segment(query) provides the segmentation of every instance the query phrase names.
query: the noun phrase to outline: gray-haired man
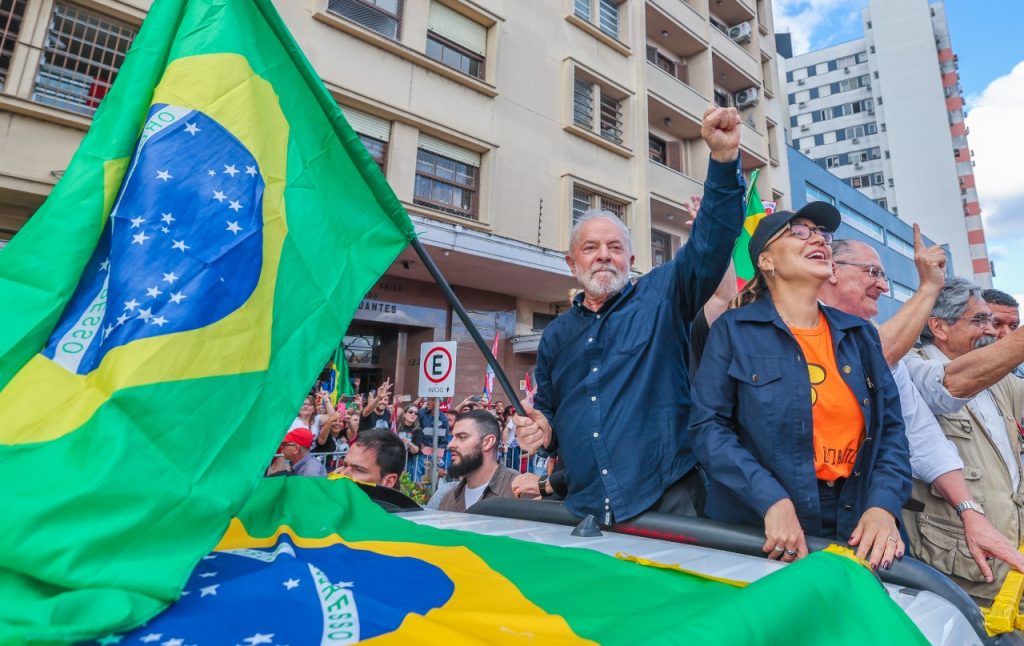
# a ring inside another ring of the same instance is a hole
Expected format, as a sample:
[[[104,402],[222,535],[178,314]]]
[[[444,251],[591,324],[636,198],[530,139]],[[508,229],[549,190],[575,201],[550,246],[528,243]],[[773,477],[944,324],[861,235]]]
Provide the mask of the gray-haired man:
[[[1024,358],[1024,332],[1013,332],[997,342],[992,315],[979,287],[962,278],[950,278],[940,292],[921,336],[923,346],[907,355],[906,365],[913,381],[937,419],[944,434],[955,444],[964,463],[963,473],[973,498],[951,508],[924,483],[915,480],[913,498],[926,504],[923,513],[904,513],[913,554],[947,574],[976,599],[992,600],[1010,567],[1003,563],[994,564],[995,581],[987,584],[969,555],[958,516],[968,510],[984,513],[992,524],[1016,546],[1024,542],[1024,488],[1022,478],[1020,422],[1024,413],[1024,383],[1009,374]]]

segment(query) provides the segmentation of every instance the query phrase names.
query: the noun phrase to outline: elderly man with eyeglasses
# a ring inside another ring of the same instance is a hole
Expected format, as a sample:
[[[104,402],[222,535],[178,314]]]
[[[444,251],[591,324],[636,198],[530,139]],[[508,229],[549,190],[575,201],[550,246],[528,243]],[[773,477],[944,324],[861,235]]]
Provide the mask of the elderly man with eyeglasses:
[[[1024,488],[1021,457],[1021,421],[1024,416],[1024,383],[1009,373],[1024,360],[1024,331],[1018,330],[998,340],[991,311],[979,287],[962,278],[949,278],[941,289],[921,334],[922,346],[909,353],[904,361],[912,379],[947,437],[957,447],[971,497],[952,508],[931,486],[919,480],[914,483],[912,499],[924,504],[923,511],[904,514],[913,554],[948,575],[977,600],[992,600],[1010,568],[1003,562],[993,563],[994,580],[988,582],[973,562],[960,522],[963,514],[980,513],[1014,545],[1024,543]]]

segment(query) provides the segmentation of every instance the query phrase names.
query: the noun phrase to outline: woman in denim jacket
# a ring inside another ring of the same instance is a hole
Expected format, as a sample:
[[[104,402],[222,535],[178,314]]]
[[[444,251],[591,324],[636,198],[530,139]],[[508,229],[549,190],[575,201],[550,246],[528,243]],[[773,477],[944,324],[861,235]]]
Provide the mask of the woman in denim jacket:
[[[874,567],[888,567],[905,552],[896,521],[911,488],[909,454],[896,386],[886,365],[875,328],[866,321],[817,303],[818,288],[832,276],[830,240],[841,219],[837,210],[824,202],[812,202],[795,213],[779,211],[761,220],[748,247],[757,274],[738,296],[743,306],[724,313],[712,328],[691,391],[694,402],[690,428],[693,449],[710,479],[706,513],[716,520],[764,527],[766,539],[763,549],[770,557],[788,562],[808,554],[804,533],[847,542]]]

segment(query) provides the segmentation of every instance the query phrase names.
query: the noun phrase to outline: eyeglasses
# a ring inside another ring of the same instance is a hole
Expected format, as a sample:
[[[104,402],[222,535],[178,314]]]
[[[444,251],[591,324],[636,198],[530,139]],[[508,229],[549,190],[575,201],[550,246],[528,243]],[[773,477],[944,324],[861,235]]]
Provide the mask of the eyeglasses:
[[[795,223],[789,222],[786,227],[791,231],[792,235],[801,240],[806,240],[810,238],[813,233],[818,233],[826,244],[831,244],[833,237],[833,233],[825,228],[816,226],[812,226],[800,223]]]
[[[404,412],[407,414],[418,414],[419,411],[415,409],[411,409]]]
[[[853,266],[863,269],[865,273],[873,279],[888,282],[887,276],[884,270],[877,265],[844,261],[834,261],[834,264]]]
[[[964,320],[970,325],[979,328],[983,328],[993,323],[993,315],[991,314],[980,313],[970,318],[965,318],[961,317],[956,321]]]

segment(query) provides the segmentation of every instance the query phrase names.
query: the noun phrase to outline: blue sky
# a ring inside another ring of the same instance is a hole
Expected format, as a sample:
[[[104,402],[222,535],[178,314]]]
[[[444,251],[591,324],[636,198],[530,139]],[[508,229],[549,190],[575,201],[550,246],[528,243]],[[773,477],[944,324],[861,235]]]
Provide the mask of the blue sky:
[[[946,0],[945,4],[953,48],[958,55],[962,87],[967,98],[969,142],[975,153],[977,187],[982,207],[990,258],[996,262],[995,286],[1024,300],[1024,183],[1019,166],[1024,148],[1024,39],[1019,38],[1019,30],[1024,21],[1024,3],[1019,0]],[[861,37],[864,33],[859,10],[868,4],[868,0],[773,0],[776,29],[790,28],[797,53],[827,46]]]

